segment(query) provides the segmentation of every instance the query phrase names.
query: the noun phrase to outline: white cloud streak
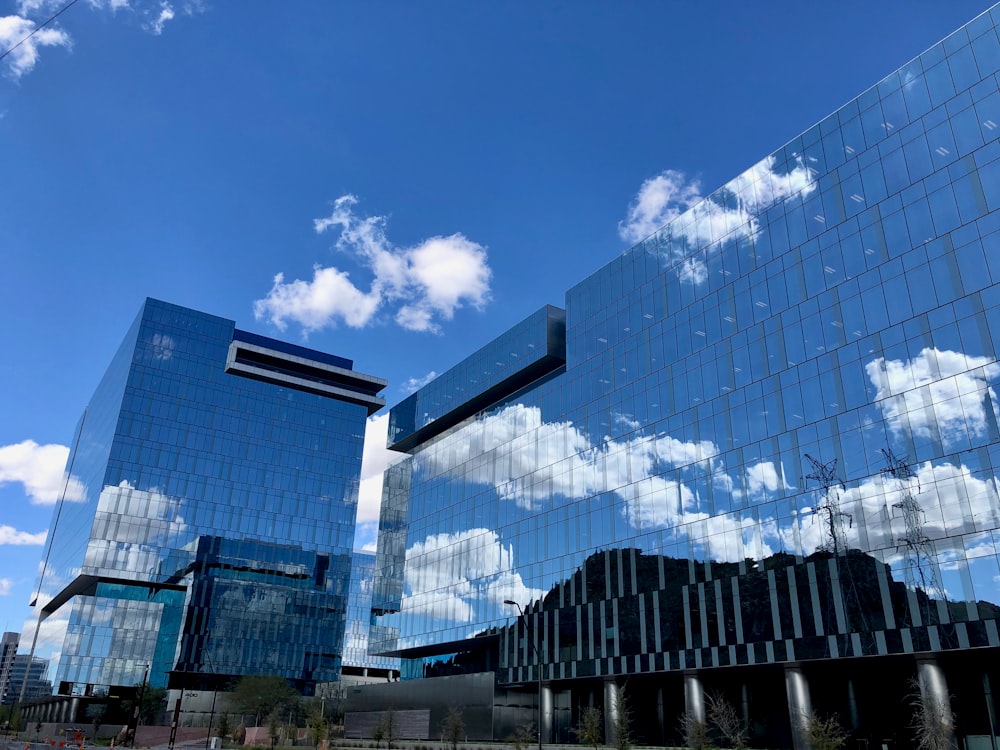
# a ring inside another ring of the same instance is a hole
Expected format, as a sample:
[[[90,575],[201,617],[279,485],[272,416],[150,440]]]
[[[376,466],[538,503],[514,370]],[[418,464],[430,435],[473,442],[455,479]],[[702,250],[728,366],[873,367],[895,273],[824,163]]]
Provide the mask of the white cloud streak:
[[[147,30],[157,36],[162,34],[165,24],[175,17],[175,11],[170,3],[165,1],[160,3],[160,7],[159,12],[154,20],[150,23],[146,25]]]
[[[66,500],[71,502],[84,500],[85,488],[74,476],[66,483],[65,467],[69,452],[69,447],[56,444],[40,445],[30,439],[19,443],[0,447],[0,485],[11,483],[21,483],[32,504],[41,505],[50,505],[56,503],[62,495],[64,486],[66,487]]]
[[[424,387],[436,378],[438,374],[437,372],[432,370],[424,376],[420,378],[411,377],[406,380],[401,387],[400,390],[407,394],[410,394]]]
[[[306,333],[341,324],[361,329],[372,323],[380,311],[390,308],[396,323],[406,330],[438,332],[442,321],[451,320],[457,310],[467,306],[480,309],[488,302],[492,272],[488,265],[486,249],[460,234],[431,237],[412,247],[398,248],[389,241],[385,232],[385,217],[360,217],[353,212],[358,199],[352,195],[344,195],[335,201],[330,216],[314,220],[316,233],[338,231],[337,248],[360,263],[373,277],[366,291],[353,282],[349,273],[336,267],[314,266],[312,280],[285,281],[283,273],[277,273],[268,296],[253,303],[257,320],[267,320],[283,331],[290,321],[300,325]]]
[[[39,545],[44,545],[48,532],[44,531],[32,534],[28,532],[20,531],[8,525],[0,525],[0,545],[24,546]]]
[[[20,44],[5,60],[7,74],[16,81],[34,68],[38,61],[40,47],[72,47],[72,39],[68,32],[54,25],[39,29],[35,34],[29,36],[34,29],[65,4],[64,0],[19,0],[16,6],[16,15],[0,16],[0,53]],[[166,0],[87,0],[87,4],[93,11],[113,13],[126,12],[146,31],[154,35],[162,34],[165,24],[176,17],[178,12],[172,3]],[[190,16],[204,11],[205,7],[201,0],[192,0],[181,5],[182,14]]]
[[[702,200],[700,181],[696,179],[688,180],[686,174],[677,170],[667,170],[656,176],[645,180],[630,204],[626,219],[619,223],[619,234],[624,241],[637,242],[650,235],[658,229],[681,215]]]
[[[71,47],[71,37],[64,31],[55,27],[47,27],[30,36],[37,24],[28,18],[18,15],[0,16],[0,51],[9,50],[20,43],[5,59],[8,74],[16,80],[33,69],[37,63],[40,48],[58,46]]]
[[[0,578],[0,596],[5,596],[9,595],[12,589],[12,583],[11,579],[5,578]]]

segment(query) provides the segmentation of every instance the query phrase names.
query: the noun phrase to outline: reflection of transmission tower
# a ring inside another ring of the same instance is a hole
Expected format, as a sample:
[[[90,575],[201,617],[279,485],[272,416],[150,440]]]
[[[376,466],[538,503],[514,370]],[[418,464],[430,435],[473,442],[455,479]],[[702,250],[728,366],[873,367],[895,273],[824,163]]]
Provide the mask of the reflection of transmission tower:
[[[813,469],[812,473],[806,475],[806,479],[811,479],[817,481],[822,485],[824,492],[824,503],[816,508],[816,512],[824,514],[830,543],[829,550],[835,554],[839,554],[841,542],[846,549],[846,533],[843,526],[845,520],[852,526],[854,521],[851,515],[840,510],[839,503],[839,494],[836,487],[846,490],[845,484],[836,477],[837,458],[825,464],[808,454],[803,455],[809,461]]]
[[[898,538],[897,548],[903,547],[905,559],[905,584],[912,590],[919,587],[931,598],[946,600],[945,592],[940,576],[931,540],[923,532],[924,513],[911,490],[910,480],[918,477],[904,460],[895,456],[890,448],[880,449],[888,465],[880,471],[882,475],[896,480],[902,499],[892,506],[894,510],[898,510],[903,518],[906,532]],[[918,482],[917,492],[919,495],[920,489]]]

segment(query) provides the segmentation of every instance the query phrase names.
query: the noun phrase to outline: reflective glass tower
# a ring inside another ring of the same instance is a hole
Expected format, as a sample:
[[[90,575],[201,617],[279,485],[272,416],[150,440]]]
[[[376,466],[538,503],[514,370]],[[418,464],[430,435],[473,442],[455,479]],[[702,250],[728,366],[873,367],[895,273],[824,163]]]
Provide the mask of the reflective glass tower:
[[[355,549],[352,554],[352,566],[348,605],[348,610],[341,676],[341,683],[360,683],[378,681],[384,682],[399,679],[400,660],[396,658],[372,655],[368,651],[373,585],[376,557],[374,553]]]
[[[217,688],[239,674],[278,674],[308,693],[317,682],[338,679],[342,655],[361,454],[366,418],[385,403],[377,395],[386,381],[353,371],[352,361],[238,330],[230,320],[147,299],[81,418],[68,461],[65,490],[54,514],[35,600],[43,618],[62,617],[69,622],[56,673],[60,694],[99,693],[104,686],[140,684],[148,668],[149,684],[177,688]]]
[[[912,677],[926,700],[945,701],[949,692],[966,707],[945,721],[962,736],[995,736],[1000,665],[1000,437],[997,396],[1000,369],[1000,55],[996,9],[979,17],[746,171],[566,293],[565,309],[544,308],[392,409],[389,443],[412,456],[387,470],[379,544],[372,649],[404,657],[403,677],[494,671],[498,695],[493,734],[504,739],[521,720],[540,721],[545,741],[570,741],[583,707],[596,704],[613,718],[626,683],[635,742],[676,743],[681,714],[705,722],[705,695],[720,695],[739,710],[758,745],[803,747],[808,716],[837,714],[857,740],[905,736],[911,721],[904,697]],[[519,692],[524,711],[504,717]]]

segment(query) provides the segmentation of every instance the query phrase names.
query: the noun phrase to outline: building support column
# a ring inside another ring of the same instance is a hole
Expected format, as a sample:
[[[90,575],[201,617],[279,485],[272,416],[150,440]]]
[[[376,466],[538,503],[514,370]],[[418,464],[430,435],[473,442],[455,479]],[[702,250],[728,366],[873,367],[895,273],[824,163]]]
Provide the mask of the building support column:
[[[666,736],[665,713],[664,704],[665,702],[664,689],[662,686],[657,689],[657,722],[660,738],[660,744],[666,745]]]
[[[855,731],[860,728],[860,717],[856,697],[853,680],[852,678],[848,678],[847,684],[849,716],[850,724],[850,729]]]
[[[918,719],[918,723],[933,732],[940,732],[943,738],[953,747],[955,746],[954,724],[947,684],[943,671],[933,656],[917,658],[917,679],[920,692],[920,709],[923,715]]]
[[[552,742],[552,734],[554,714],[554,701],[552,688],[548,685],[543,685],[540,689],[540,698],[541,702],[539,714],[541,724],[540,729],[540,741],[547,744]]]
[[[605,679],[604,684],[605,726],[605,744],[612,746],[617,745],[617,728],[619,719],[620,697],[620,689],[614,679]]]
[[[785,680],[793,746],[793,750],[808,750],[808,722],[812,715],[812,710],[808,682],[799,665],[793,664],[785,667]]]
[[[696,721],[704,725],[706,719],[705,712],[705,706],[704,689],[698,673],[694,671],[689,671],[684,673],[684,682],[685,714],[687,721]]]

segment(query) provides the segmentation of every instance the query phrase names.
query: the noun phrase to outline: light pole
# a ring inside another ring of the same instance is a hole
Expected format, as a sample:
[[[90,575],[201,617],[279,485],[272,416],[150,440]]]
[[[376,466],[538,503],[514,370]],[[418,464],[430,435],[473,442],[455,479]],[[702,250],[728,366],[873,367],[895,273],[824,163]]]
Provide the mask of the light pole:
[[[208,731],[205,742],[205,750],[209,750],[210,746],[212,727],[214,719],[214,713],[216,704],[218,681],[213,679],[213,696],[208,727]],[[209,636],[206,636],[203,652],[206,662],[212,672],[213,677],[215,677],[214,668],[209,655],[208,648],[208,640]]]
[[[132,727],[131,740],[128,745],[133,748],[135,747],[135,737],[139,725],[141,721],[141,715],[145,691],[147,686],[150,669],[151,664],[146,664],[142,683],[137,698],[135,707],[133,711],[133,715],[130,720]],[[128,732],[126,732],[126,739],[128,736]]]
[[[534,642],[534,639],[528,639],[534,653],[536,659],[538,672],[537,677],[538,707],[537,711],[538,715],[538,750],[542,750],[542,720],[543,716],[542,699],[542,672],[543,666],[541,657],[537,647]],[[524,621],[526,636],[527,636],[528,627],[525,613],[520,604],[512,600],[504,600],[504,604],[516,607],[519,613],[519,617]]]

